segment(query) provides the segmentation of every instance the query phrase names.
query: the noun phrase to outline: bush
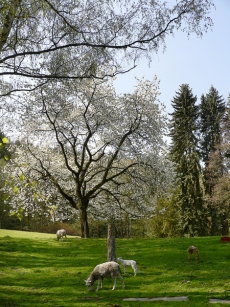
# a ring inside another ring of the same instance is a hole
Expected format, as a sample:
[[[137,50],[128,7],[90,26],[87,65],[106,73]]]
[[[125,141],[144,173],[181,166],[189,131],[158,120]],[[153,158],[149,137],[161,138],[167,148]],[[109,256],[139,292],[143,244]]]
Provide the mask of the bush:
[[[52,223],[48,226],[43,227],[40,231],[40,232],[45,233],[55,233],[60,229],[65,229],[67,233],[67,235],[80,236],[80,226],[76,224],[70,224],[62,222],[55,222],[53,223]]]

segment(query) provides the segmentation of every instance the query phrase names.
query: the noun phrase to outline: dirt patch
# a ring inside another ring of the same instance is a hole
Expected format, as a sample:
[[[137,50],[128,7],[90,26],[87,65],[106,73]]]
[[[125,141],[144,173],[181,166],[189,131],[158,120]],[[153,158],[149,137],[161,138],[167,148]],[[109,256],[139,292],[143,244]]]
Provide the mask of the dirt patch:
[[[144,301],[142,302],[147,301],[145,302],[154,301],[188,301],[188,297],[184,296],[180,297],[164,297],[148,298],[124,298],[123,301]]]
[[[230,304],[230,300],[226,300],[216,299],[209,299],[209,303],[215,303],[226,304]]]

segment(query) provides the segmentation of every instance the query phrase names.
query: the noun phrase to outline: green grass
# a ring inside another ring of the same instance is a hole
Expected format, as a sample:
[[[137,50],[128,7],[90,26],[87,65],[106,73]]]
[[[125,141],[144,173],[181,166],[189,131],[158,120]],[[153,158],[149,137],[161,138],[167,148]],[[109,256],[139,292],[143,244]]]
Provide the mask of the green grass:
[[[50,306],[54,307],[96,307],[124,307],[177,306],[181,307],[204,306],[210,306],[209,298],[230,299],[230,244],[221,244],[219,237],[162,239],[116,239],[116,254],[124,259],[135,259],[138,263],[138,273],[134,278],[132,268],[127,268],[126,274],[122,273],[125,283],[125,289],[122,288],[118,278],[116,291],[112,291],[112,280],[105,279],[103,288],[96,292],[88,292],[84,282],[94,267],[99,263],[105,262],[107,258],[107,239],[82,239],[75,237],[68,237],[67,241],[60,242],[56,240],[56,235],[46,234],[0,230],[0,307]],[[188,296],[189,302],[167,302],[163,301],[151,302],[131,302],[123,301],[123,298],[141,298],[166,297],[180,296]],[[186,250],[189,245],[197,245],[201,254],[199,260],[192,259],[188,262]],[[215,307],[223,306],[223,304],[216,303]]]

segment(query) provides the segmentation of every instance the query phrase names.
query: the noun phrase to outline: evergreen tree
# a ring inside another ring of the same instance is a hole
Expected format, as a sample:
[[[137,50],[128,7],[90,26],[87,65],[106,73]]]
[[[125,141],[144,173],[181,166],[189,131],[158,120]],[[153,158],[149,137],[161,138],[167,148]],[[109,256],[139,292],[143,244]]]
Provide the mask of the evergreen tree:
[[[202,95],[199,113],[200,120],[199,123],[199,128],[201,136],[200,149],[202,160],[204,164],[204,173],[207,193],[210,195],[212,193],[213,185],[210,183],[213,182],[212,174],[207,172],[210,156],[210,154],[218,150],[218,146],[221,142],[221,130],[220,123],[223,116],[225,112],[226,108],[223,97],[219,95],[218,91],[211,85],[209,92],[206,96]],[[220,172],[222,173],[221,169],[222,167],[220,163]]]
[[[199,113],[199,108],[195,104],[197,100],[196,96],[194,96],[188,84],[182,84],[179,90],[173,99],[172,104],[174,111],[171,115],[172,117],[170,121],[170,135],[172,139],[172,143],[170,151],[170,158],[175,164],[175,170],[177,179],[178,189],[177,203],[180,209],[180,225],[183,234],[190,236],[205,235],[207,231],[207,221],[205,218],[206,214],[204,206],[203,195],[204,193],[202,175],[201,177],[200,156],[197,149],[198,145],[198,139],[196,135],[197,129],[197,121]]]
[[[203,164],[203,171],[205,183],[205,188],[207,196],[207,206],[209,213],[211,223],[210,234],[213,235],[219,235],[220,231],[223,227],[221,226],[226,218],[225,214],[219,213],[223,211],[218,205],[213,206],[212,196],[215,186],[224,173],[223,155],[222,154],[220,145],[222,141],[221,130],[221,123],[223,119],[226,109],[225,103],[223,98],[218,92],[212,85],[207,95],[202,95],[199,113],[199,120],[200,142],[200,151]]]

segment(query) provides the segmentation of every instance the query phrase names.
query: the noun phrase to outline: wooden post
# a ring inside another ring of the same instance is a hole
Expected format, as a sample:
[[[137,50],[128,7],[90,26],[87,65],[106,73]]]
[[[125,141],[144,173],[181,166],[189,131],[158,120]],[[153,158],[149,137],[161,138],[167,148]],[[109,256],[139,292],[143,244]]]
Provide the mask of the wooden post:
[[[115,225],[112,223],[108,225],[108,237],[107,242],[108,248],[107,261],[116,261],[116,250],[115,233]]]

